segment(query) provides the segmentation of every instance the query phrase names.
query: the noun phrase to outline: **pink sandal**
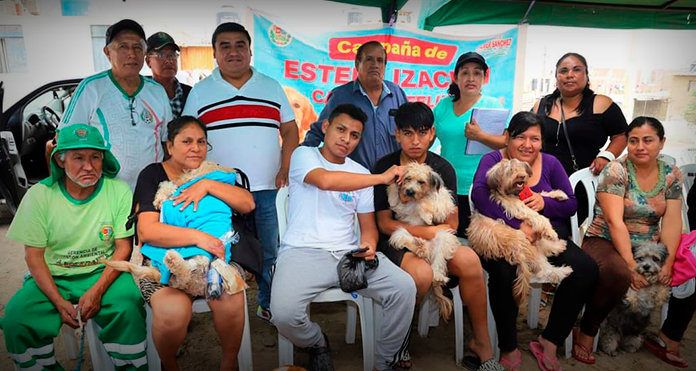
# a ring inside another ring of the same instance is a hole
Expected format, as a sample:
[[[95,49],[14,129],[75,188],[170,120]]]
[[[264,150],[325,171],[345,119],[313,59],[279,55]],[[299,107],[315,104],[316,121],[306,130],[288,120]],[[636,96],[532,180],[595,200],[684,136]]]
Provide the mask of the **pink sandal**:
[[[518,359],[517,360],[513,362],[502,356],[500,358],[499,363],[508,370],[513,371],[520,371],[521,362],[522,360],[521,356],[521,352],[518,348],[515,353],[518,357]]]
[[[562,371],[562,369],[558,359],[558,357],[550,358],[545,355],[542,345],[538,342],[530,342],[529,346],[532,353],[537,360],[539,367],[543,371]],[[552,368],[547,368],[544,363],[544,360],[550,363]]]

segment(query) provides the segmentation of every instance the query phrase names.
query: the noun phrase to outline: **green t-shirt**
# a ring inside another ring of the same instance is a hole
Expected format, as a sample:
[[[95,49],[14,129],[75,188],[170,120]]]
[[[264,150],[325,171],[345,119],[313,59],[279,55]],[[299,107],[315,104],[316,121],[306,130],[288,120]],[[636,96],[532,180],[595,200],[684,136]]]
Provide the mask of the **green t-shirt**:
[[[449,96],[441,100],[434,110],[434,124],[436,131],[436,135],[441,144],[441,155],[451,163],[454,167],[457,175],[458,195],[467,195],[472,184],[473,178],[482,155],[466,155],[465,151],[467,140],[465,133],[466,124],[470,121],[473,108],[504,108],[496,98],[484,95],[482,95],[478,102],[470,109],[462,115],[457,117],[453,110],[453,98]]]
[[[77,200],[71,197],[64,187],[63,179],[56,182],[50,187],[40,183],[32,186],[24,197],[8,230],[6,237],[28,246],[45,249],[44,257],[52,276],[68,276],[92,272],[104,266],[98,262],[102,258],[110,258],[114,251],[114,240],[133,236],[133,229],[127,229],[125,225],[129,216],[132,202],[132,193],[127,183],[117,179],[102,178],[91,196],[84,200]]]

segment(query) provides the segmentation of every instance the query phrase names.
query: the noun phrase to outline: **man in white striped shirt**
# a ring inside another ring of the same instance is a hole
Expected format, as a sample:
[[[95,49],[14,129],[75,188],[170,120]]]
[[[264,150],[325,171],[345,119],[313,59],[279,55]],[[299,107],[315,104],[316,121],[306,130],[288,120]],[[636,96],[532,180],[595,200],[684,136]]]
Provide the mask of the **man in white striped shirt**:
[[[187,100],[183,114],[198,117],[208,128],[208,141],[213,147],[208,159],[229,167],[239,168],[249,177],[251,190],[256,205],[255,214],[256,227],[264,253],[263,275],[256,278],[259,285],[257,316],[270,321],[270,271],[276,259],[278,250],[278,228],[275,201],[277,189],[287,185],[291,154],[298,144],[299,138],[294,113],[282,88],[278,82],[251,67],[251,38],[246,29],[238,23],[223,23],[218,26],[212,35],[212,44],[218,66],[211,75],[194,86]],[[279,139],[279,133],[282,140],[282,147]]]

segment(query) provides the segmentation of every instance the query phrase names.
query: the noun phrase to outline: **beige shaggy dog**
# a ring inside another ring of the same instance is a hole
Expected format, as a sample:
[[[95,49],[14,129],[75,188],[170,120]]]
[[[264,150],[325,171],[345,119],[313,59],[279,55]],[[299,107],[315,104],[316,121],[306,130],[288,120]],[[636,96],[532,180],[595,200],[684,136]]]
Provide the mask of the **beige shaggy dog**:
[[[387,190],[390,208],[396,215],[396,219],[409,224],[421,226],[426,225],[442,224],[455,210],[454,202],[441,177],[428,165],[415,163],[406,164],[406,171],[402,178],[401,184],[392,183]],[[449,280],[447,276],[447,264],[460,244],[453,230],[438,232],[432,240],[426,240],[412,235],[404,228],[399,228],[391,236],[389,242],[396,249],[407,249],[431,265],[433,272],[433,292],[443,318],[447,320],[451,314],[453,306],[451,300],[443,295],[442,285],[446,284]]]
[[[171,276],[168,286],[179,289],[194,296],[204,296],[207,285],[207,272],[211,264],[209,258],[199,255],[185,260],[176,250],[170,250],[165,254],[164,263],[171,272]],[[190,181],[215,171],[221,171],[229,173],[236,171],[209,161],[204,161],[199,168],[186,171],[177,180],[160,182],[153,204],[157,210],[161,210],[164,201],[169,200],[178,187]],[[143,266],[143,257],[140,251],[140,247],[136,246],[133,251],[130,262],[120,261],[102,261],[107,265],[117,270],[130,272],[138,285],[142,278],[160,282],[161,272],[150,264]],[[221,275],[223,279],[223,286],[227,294],[231,295],[247,288],[246,284],[236,268],[223,262],[217,258],[212,264]]]
[[[534,243],[530,243],[523,231],[511,228],[502,221],[496,221],[477,212],[473,213],[470,225],[467,230],[470,244],[477,253],[487,259],[505,259],[510,265],[517,265],[517,276],[513,288],[513,295],[518,303],[522,303],[527,297],[530,285],[529,280],[533,274],[547,282],[558,283],[572,272],[572,267],[555,267],[548,262],[547,257],[558,255],[566,249],[566,242],[559,238],[548,219],[525,205],[519,198],[519,194],[525,186],[532,174],[531,167],[526,163],[515,159],[509,160],[503,159],[486,173],[491,199],[501,205],[507,217],[517,219],[529,224],[537,237]],[[566,194],[558,189],[550,192],[541,192],[542,196],[563,200],[568,198]]]

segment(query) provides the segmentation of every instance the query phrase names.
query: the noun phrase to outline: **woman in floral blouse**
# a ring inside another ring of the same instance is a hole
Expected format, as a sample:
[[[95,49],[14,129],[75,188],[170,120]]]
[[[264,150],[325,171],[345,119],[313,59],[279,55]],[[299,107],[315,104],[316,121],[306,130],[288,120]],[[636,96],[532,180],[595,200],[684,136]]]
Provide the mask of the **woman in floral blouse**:
[[[601,323],[613,308],[619,303],[629,287],[637,289],[648,285],[648,280],[633,270],[636,264],[632,252],[632,246],[648,242],[661,242],[667,246],[669,255],[659,275],[659,284],[670,285],[675,252],[679,244],[682,225],[681,217],[682,193],[682,176],[677,167],[657,159],[665,143],[664,128],[657,119],[649,117],[638,117],[627,127],[628,154],[606,165],[600,175],[595,208],[595,217],[587,232],[581,248],[597,262],[599,269],[599,278],[592,298],[588,301],[580,329],[576,333],[573,351],[574,359],[591,365],[596,361],[590,350]]]

